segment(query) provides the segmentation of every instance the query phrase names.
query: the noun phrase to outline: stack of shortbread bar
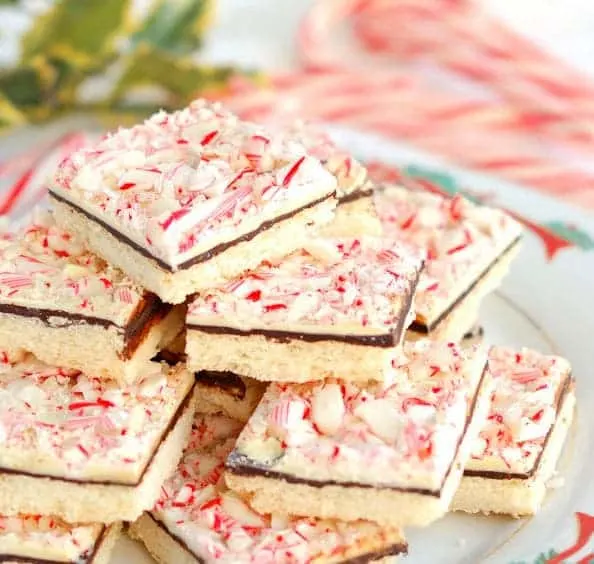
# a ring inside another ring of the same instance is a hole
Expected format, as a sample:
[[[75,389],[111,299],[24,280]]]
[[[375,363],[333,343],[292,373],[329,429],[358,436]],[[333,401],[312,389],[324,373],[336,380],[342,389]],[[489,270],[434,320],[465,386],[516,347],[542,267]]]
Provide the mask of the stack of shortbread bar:
[[[520,226],[500,210],[394,186],[372,186],[364,167],[321,134],[301,124],[273,131],[241,120],[218,105],[199,101],[174,114],[159,113],[137,127],[122,129],[67,157],[50,181],[50,211],[37,211],[27,227],[0,237],[0,561],[105,564],[123,523],[160,563],[342,563],[385,562],[409,551],[402,529],[428,525],[450,510],[523,516],[539,510],[570,424],[575,400],[569,362],[559,357],[498,346],[485,351],[475,330],[481,300],[499,285],[519,247]]]

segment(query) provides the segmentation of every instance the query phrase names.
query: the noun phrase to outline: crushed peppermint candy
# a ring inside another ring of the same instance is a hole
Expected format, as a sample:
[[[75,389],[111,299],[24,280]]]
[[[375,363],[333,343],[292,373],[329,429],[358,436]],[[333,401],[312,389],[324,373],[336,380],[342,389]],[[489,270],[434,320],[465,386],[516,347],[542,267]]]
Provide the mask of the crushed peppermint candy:
[[[335,194],[337,180],[301,144],[289,138],[285,132],[272,133],[258,125],[242,121],[219,105],[197,100],[181,111],[170,114],[160,111],[142,124],[107,135],[94,145],[80,149],[62,161],[51,186],[53,193],[96,215],[152,254],[173,267],[220,244],[257,229],[263,224]]]
[[[550,430],[556,419],[561,390],[570,378],[571,366],[567,360],[559,356],[547,355],[525,348],[520,350],[499,346],[492,348],[489,354],[489,370],[493,377],[494,387],[490,412],[487,420],[473,447],[472,457],[466,465],[466,469],[497,471],[512,473],[529,473],[534,467],[544,447]]]
[[[282,132],[296,142],[300,143],[305,147],[309,154],[318,159],[325,167],[330,172],[336,177],[338,182],[337,191],[338,200],[359,190],[367,190],[367,171],[365,167],[348,153],[338,147],[328,133],[316,127],[315,125],[299,120],[283,127]]]
[[[418,321],[422,323],[430,322],[435,319],[469,287],[521,234],[521,226],[502,210],[472,203],[460,195],[451,198],[428,192],[413,191],[394,185],[387,185],[376,191],[374,196],[376,211],[382,223],[385,236],[394,237],[424,250],[427,254],[427,262],[421,275],[415,300]]]
[[[30,356],[16,363],[0,363],[0,455],[3,467],[16,471],[34,472],[73,479],[102,479],[125,483],[137,481],[193,383],[193,376],[179,366],[171,368],[154,363],[136,384],[123,387],[115,383],[74,370],[46,365]]]
[[[404,343],[402,351],[394,361],[393,372],[387,381],[361,385],[330,378],[322,383],[290,384],[272,383],[237,442],[236,452],[254,463],[276,472],[311,480],[366,483],[379,486],[416,487],[438,491],[457,453],[457,445],[464,432],[485,366],[485,354],[475,346],[466,349],[452,343],[423,341]]]
[[[46,554],[57,560],[68,562],[86,562],[94,552],[98,540],[104,529],[101,524],[77,525],[71,525],[54,516],[31,515],[0,516],[0,548],[3,554],[12,554],[16,563],[22,556],[27,561],[29,556],[37,554]]]
[[[260,562],[274,562],[306,564],[331,558],[364,555],[372,546],[385,548],[401,540],[400,530],[362,521],[350,523],[310,518],[300,518],[283,515],[262,515],[257,513],[241,498],[226,488],[223,477],[225,459],[232,448],[238,432],[237,423],[224,418],[197,414],[192,432],[191,445],[186,449],[175,473],[163,484],[161,496],[151,514],[177,538],[182,540],[198,559],[206,563],[245,564]],[[204,435],[219,438],[218,442],[203,444]]]
[[[57,226],[51,213],[37,209],[31,222],[20,231],[0,236],[0,304],[60,311],[102,318],[123,326],[136,310],[144,297],[145,291],[121,272],[85,249],[75,236]]]
[[[312,239],[309,245],[274,263],[268,261],[221,286],[200,294],[189,304],[188,323],[245,328],[273,328],[288,329],[292,327],[323,333],[325,327],[344,327],[345,331],[357,334],[385,334],[402,322],[402,316],[410,316],[410,301],[422,262],[422,255],[413,249],[394,242],[371,237],[330,239],[320,238]]]

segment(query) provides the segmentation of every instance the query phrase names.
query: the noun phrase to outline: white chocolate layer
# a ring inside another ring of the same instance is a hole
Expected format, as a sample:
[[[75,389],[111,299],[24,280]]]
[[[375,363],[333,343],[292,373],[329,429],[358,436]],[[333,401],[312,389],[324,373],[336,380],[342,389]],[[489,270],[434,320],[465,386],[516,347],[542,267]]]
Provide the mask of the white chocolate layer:
[[[223,418],[197,415],[190,443],[175,474],[164,484],[161,498],[152,512],[132,525],[131,532],[145,543],[150,552],[161,562],[178,564],[181,560],[174,560],[158,549],[164,533],[176,541],[177,550],[173,554],[183,555],[181,562],[203,561],[209,564],[246,564],[254,562],[311,562],[324,563],[339,562],[374,552],[388,549],[394,545],[404,545],[404,540],[398,528],[381,528],[369,522],[346,523],[335,521],[290,517],[283,515],[261,515],[252,510],[247,503],[226,488],[222,476],[225,458],[233,445],[237,424]],[[161,524],[160,533],[151,524]],[[217,437],[218,441],[213,443],[211,437]]]
[[[141,124],[106,136],[95,145],[75,152],[62,163],[51,186],[51,191],[101,220],[175,270],[191,259],[258,229],[262,225],[336,193],[336,179],[300,144],[282,135],[273,136],[260,126],[242,121],[219,105],[197,100],[186,109],[170,114],[160,112]]]
[[[180,366],[170,369],[154,363],[137,384],[120,388],[114,381],[104,381],[76,370],[59,368],[43,364],[32,358],[26,358],[19,362],[0,364],[0,467],[13,471],[84,481],[104,481],[135,484],[140,478],[193,384],[193,375]]]
[[[394,370],[390,378],[383,382],[359,384],[337,380],[297,385],[271,384],[257,409],[240,436],[230,463],[230,469],[237,467],[239,473],[254,466],[297,479],[322,482],[353,483],[380,488],[416,488],[436,492],[440,491],[457,455],[458,447],[474,414],[472,406],[477,396],[485,364],[485,355],[476,348],[463,349],[453,344],[420,341],[404,344],[402,357],[394,360]]]
[[[458,195],[449,198],[427,192],[413,191],[390,184],[375,192],[376,211],[382,222],[385,236],[392,236],[426,251],[428,259],[420,281],[415,299],[418,322],[430,326],[496,261],[521,235],[521,226],[502,210],[474,204]]]
[[[278,261],[268,261],[221,286],[200,294],[188,306],[187,325],[233,328],[243,331],[262,329],[326,335],[386,335],[394,332],[397,326],[406,327],[411,308],[412,296],[422,263],[422,255],[393,241],[364,236],[359,238],[313,239],[305,247]],[[401,335],[394,335],[397,342]]]

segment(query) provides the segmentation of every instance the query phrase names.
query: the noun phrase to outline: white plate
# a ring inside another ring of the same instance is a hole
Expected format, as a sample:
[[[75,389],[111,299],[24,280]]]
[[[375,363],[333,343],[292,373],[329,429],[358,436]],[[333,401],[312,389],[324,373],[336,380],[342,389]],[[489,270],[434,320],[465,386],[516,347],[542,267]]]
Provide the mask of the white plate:
[[[500,290],[485,301],[481,315],[487,342],[533,347],[545,352],[557,352],[569,358],[573,364],[578,392],[578,412],[558,470],[566,483],[561,488],[551,491],[542,510],[535,518],[522,520],[452,514],[428,528],[407,531],[410,548],[407,564],[475,564],[481,562],[504,564],[544,564],[548,562],[586,564],[594,561],[594,437],[590,431],[594,426],[594,376],[592,372],[594,340],[594,217],[582,211],[520,187],[457,169],[424,154],[399,146],[375,136],[345,130],[333,129],[336,139],[362,160],[404,166],[410,171],[427,177],[446,190],[461,190],[517,213],[526,223],[527,229],[522,252]],[[140,545],[124,537],[118,544],[110,564],[142,564],[153,562]]]

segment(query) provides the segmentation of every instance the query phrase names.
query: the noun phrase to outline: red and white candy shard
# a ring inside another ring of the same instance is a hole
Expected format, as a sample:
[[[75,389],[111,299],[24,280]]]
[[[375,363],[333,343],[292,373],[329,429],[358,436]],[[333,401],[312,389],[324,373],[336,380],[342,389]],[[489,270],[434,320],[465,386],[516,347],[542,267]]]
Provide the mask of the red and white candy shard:
[[[544,446],[547,435],[556,418],[557,404],[561,387],[570,375],[571,368],[569,362],[561,357],[542,354],[529,349],[516,350],[505,347],[492,347],[489,356],[489,370],[493,376],[495,386],[492,395],[491,409],[486,423],[474,445],[472,457],[466,465],[466,469],[480,469],[513,473],[527,473],[532,470],[537,459]]]
[[[390,185],[374,194],[376,209],[383,226],[385,236],[392,236],[426,251],[428,260],[422,273],[415,299],[415,306],[421,319],[430,320],[436,317],[477,279],[490,265],[521,233],[521,226],[501,210],[474,204],[459,195],[451,198],[423,191],[413,191]]]
[[[288,137],[300,143],[307,149],[308,153],[319,160],[338,180],[337,193],[339,199],[363,187],[367,179],[367,171],[364,166],[345,151],[339,148],[327,133],[311,124],[298,120],[283,128],[283,132]]]
[[[197,100],[185,109],[171,114],[160,111],[142,124],[107,135],[95,145],[79,150],[63,161],[53,181],[52,191],[101,218],[155,256],[173,266],[258,227],[264,222],[306,206],[336,192],[336,180],[301,144],[287,137],[286,133],[272,134],[260,126],[242,121],[219,105]]]
[[[273,327],[308,332],[323,331],[366,334],[385,334],[399,323],[401,315],[410,315],[409,311],[400,311],[410,295],[422,263],[422,254],[411,248],[390,240],[363,237],[332,239],[320,238],[312,240],[308,247],[295,252],[276,263],[265,262],[258,267],[209,292],[201,293],[188,307],[188,322],[216,326],[233,326],[241,328]]]
[[[330,379],[320,383],[292,384],[271,384],[255,412],[240,436],[236,447],[239,452],[275,471],[322,481],[333,480],[392,486],[429,488],[438,490],[452,462],[485,366],[485,354],[477,348],[464,349],[452,343],[419,341],[405,343],[389,380],[361,385]]]
[[[50,555],[56,557],[65,562],[76,562],[80,561],[92,553],[102,531],[102,526],[98,524],[84,525],[74,525],[68,524],[56,517],[37,515],[22,515],[18,516],[0,516],[0,545],[4,553],[16,555],[14,561],[19,561],[18,556],[26,557],[33,553]]]
[[[183,540],[192,552],[207,563],[248,564],[259,562],[305,563],[314,561],[318,558],[339,557],[371,538],[378,540],[384,535],[395,534],[397,530],[383,529],[369,522],[346,523],[308,518],[296,518],[283,515],[262,515],[257,513],[235,494],[227,489],[222,476],[226,457],[232,449],[237,433],[206,449],[187,448],[175,474],[164,483],[161,496],[151,514],[178,538]],[[193,434],[201,434],[204,427],[219,427],[209,433],[223,438],[225,424],[221,417],[213,418],[207,415],[197,415]],[[192,442],[197,445],[201,440],[193,435]],[[230,429],[233,424],[228,424],[225,428]]]
[[[35,308],[52,309],[103,318],[123,325],[137,308],[145,291],[120,272],[86,250],[74,236],[56,225],[50,212],[38,211],[33,214],[32,222],[18,233],[6,234],[0,238],[0,303],[11,304]]]
[[[157,363],[150,367],[137,384],[123,387],[114,382],[100,379],[74,370],[50,366],[28,357],[18,362],[0,362],[0,403],[2,407],[0,418],[0,449],[4,465],[14,470],[24,470],[82,479],[96,475],[121,477],[125,480],[137,478],[169,424],[191,383],[191,374],[172,368],[169,373]]]

